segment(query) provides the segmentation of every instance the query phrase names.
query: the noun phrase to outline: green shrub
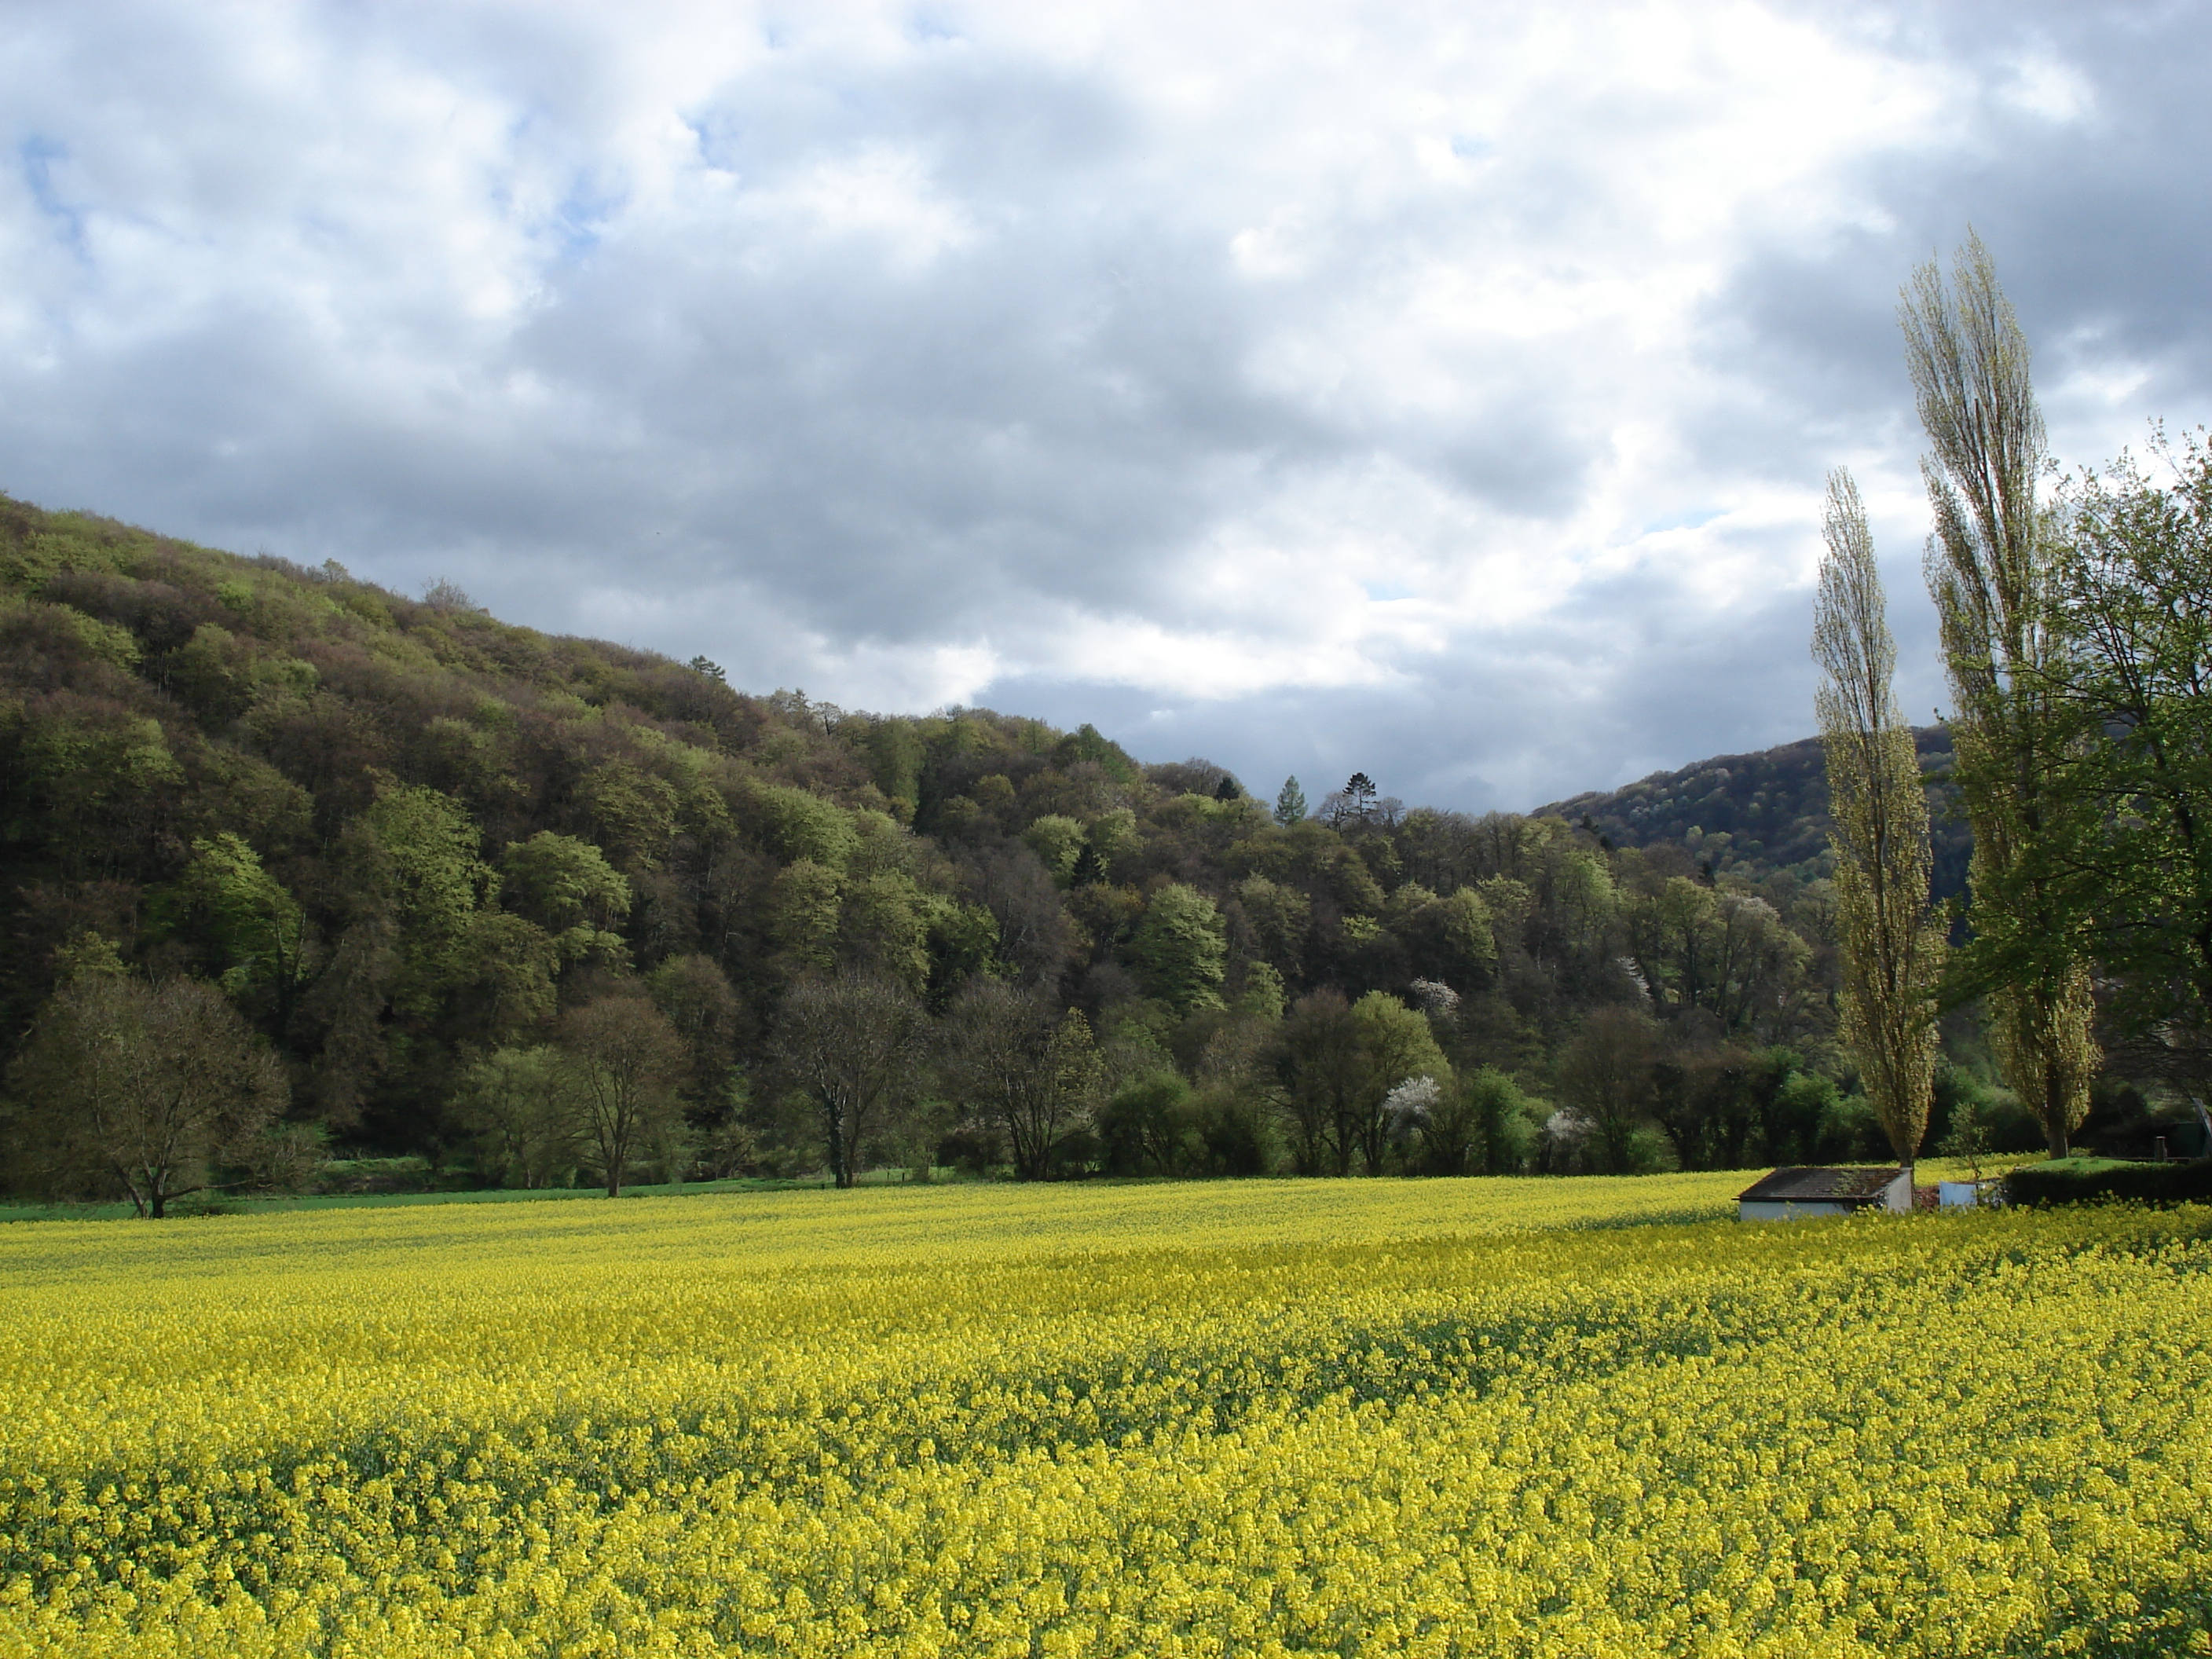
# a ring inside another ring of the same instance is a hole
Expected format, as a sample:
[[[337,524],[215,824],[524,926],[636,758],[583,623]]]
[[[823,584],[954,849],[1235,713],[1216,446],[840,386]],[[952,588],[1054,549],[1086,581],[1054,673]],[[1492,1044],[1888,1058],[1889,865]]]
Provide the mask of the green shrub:
[[[2114,1198],[2154,1203],[2212,1201],[2212,1158],[2160,1164],[2080,1158],[2020,1166],[2005,1179],[2007,1200],[2015,1204],[2063,1204]]]

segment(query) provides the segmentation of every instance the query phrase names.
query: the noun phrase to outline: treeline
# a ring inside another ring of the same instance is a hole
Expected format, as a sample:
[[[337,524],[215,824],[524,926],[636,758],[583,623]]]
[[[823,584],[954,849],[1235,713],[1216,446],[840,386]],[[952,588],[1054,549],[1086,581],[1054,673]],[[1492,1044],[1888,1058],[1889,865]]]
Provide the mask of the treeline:
[[[1881,1140],[1834,1058],[1835,908],[1825,864],[1702,855],[1674,841],[1632,847],[1568,818],[1407,810],[1359,776],[1309,812],[1295,785],[1263,800],[1209,762],[1141,766],[1103,736],[976,710],[888,718],[732,690],[720,668],[501,624],[446,584],[412,601],[325,568],[223,554],[94,518],[0,500],[0,879],[10,947],[0,969],[8,1169],[18,1190],[75,1197],[304,1177],[318,1156],[419,1157],[462,1179],[518,1184],[963,1164],[1026,1176],[1628,1170],[1875,1156]],[[191,1115],[179,1019],[216,1064],[268,1067]],[[1970,1063],[1947,1073],[1936,1133],[1954,1098],[2004,1109]],[[128,1076],[95,1066],[94,1054],[138,1055]]]

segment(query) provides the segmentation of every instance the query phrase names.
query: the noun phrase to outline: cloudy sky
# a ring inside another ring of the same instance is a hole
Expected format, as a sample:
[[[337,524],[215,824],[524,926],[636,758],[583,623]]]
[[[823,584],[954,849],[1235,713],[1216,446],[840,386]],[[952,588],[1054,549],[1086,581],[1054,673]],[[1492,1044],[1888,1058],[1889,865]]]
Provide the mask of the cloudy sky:
[[[0,489],[50,507],[84,507],[234,550],[328,559],[404,592],[449,575],[502,617],[721,661],[735,684],[890,711],[968,702],[1100,726],[1148,761],[1209,755],[1267,793],[1292,771],[1317,795],[1358,766],[1408,801],[1511,808],[1810,732],[1809,597],[1824,470],[1850,465],[1874,508],[1916,718],[1941,702],[1917,564],[1925,519],[1892,309],[1911,265],[1978,228],[2030,331],[2057,452],[2082,462],[2212,413],[2206,7],[2006,5],[1059,4],[95,3],[0,9]]]

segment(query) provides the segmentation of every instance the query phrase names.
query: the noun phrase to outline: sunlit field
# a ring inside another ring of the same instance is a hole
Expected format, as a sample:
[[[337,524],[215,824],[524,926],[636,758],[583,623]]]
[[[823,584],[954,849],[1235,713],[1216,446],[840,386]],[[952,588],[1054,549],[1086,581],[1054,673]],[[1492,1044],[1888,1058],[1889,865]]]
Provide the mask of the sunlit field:
[[[1623,1180],[1297,1182],[902,1189],[342,1211],[147,1224],[60,1222],[0,1227],[0,1654],[1697,1654],[2212,1653],[2212,1210],[1955,1214],[1745,1226],[1729,1219],[1741,1174]]]

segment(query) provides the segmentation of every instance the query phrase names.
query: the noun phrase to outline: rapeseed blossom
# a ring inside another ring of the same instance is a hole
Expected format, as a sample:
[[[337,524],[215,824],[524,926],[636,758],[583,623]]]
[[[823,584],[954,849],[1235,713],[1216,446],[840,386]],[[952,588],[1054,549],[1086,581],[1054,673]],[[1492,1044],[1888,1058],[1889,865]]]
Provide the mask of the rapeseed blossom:
[[[1573,1655],[2212,1654],[2212,1431],[2198,1407],[2212,1370],[2212,1211],[1971,1213],[1743,1227],[1724,1218],[1738,1176],[1632,1180],[1227,1183],[1086,1188],[958,1188],[296,1213],[151,1226],[62,1223],[0,1229],[0,1656],[40,1655]]]

